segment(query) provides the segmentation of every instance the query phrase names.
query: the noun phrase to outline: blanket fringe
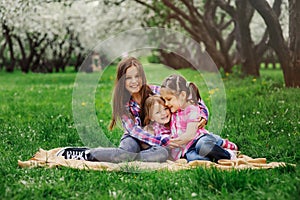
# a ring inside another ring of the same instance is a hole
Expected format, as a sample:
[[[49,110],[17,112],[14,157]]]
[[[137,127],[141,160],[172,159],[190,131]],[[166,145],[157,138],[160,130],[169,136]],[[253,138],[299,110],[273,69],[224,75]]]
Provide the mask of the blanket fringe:
[[[85,170],[115,171],[127,171],[132,172],[150,170],[148,171],[163,170],[174,171],[190,169],[197,167],[203,167],[208,168],[213,167],[218,168],[222,170],[230,170],[235,169],[239,170],[246,169],[267,169],[279,167],[284,167],[288,165],[283,162],[273,162],[267,163],[266,158],[252,158],[246,155],[242,154],[238,156],[237,160],[220,160],[216,163],[208,161],[196,160],[188,163],[185,159],[180,159],[174,162],[174,161],[167,160],[167,162],[160,163],[154,162],[142,162],[138,161],[118,163],[100,162],[94,162],[78,160],[67,160],[62,157],[56,156],[56,153],[62,148],[58,148],[52,149],[47,151],[41,148],[40,148],[38,152],[30,159],[26,161],[22,161],[18,160],[18,165],[22,168],[30,168],[45,167],[49,168],[64,167],[68,167],[76,169]],[[289,165],[297,166],[293,164]]]

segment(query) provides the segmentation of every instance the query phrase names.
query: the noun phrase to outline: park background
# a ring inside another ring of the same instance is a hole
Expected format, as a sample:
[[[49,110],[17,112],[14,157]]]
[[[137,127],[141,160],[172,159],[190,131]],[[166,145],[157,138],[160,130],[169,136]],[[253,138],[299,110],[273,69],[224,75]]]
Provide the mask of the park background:
[[[230,138],[240,146],[242,153],[254,157],[265,157],[269,161],[281,161],[299,165],[299,122],[300,45],[299,20],[300,2],[295,0],[284,1],[278,0],[271,1],[255,0],[170,1],[166,0],[158,1],[123,0],[117,1],[34,1],[1,1],[0,6],[1,34],[0,39],[0,62],[1,108],[0,112],[1,162],[1,199],[96,199],[193,199],[300,199],[300,175],[298,167],[288,167],[269,170],[249,170],[225,172],[212,169],[199,168],[180,172],[105,172],[83,171],[65,168],[55,169],[22,169],[18,167],[17,160],[28,160],[39,148],[48,149],[64,146],[84,146],[76,130],[72,113],[72,92],[77,73],[84,60],[91,64],[85,70],[86,76],[101,76],[95,98],[96,113],[100,126],[112,143],[117,145],[122,133],[120,127],[112,131],[107,130],[111,114],[111,97],[117,63],[122,55],[112,63],[107,62],[107,55],[103,52],[92,51],[96,44],[123,31],[145,27],[161,27],[182,33],[196,41],[209,53],[219,70],[226,89],[227,113],[221,136]],[[209,70],[201,74],[193,68],[189,62],[174,53],[158,49],[140,57],[145,68],[149,80],[154,80],[158,83],[169,73],[179,73],[198,85],[205,100],[210,108],[210,97],[219,90],[207,90],[202,77],[212,75]],[[188,41],[179,41],[187,47],[178,51],[194,53]],[[174,46],[183,47],[174,41]]]

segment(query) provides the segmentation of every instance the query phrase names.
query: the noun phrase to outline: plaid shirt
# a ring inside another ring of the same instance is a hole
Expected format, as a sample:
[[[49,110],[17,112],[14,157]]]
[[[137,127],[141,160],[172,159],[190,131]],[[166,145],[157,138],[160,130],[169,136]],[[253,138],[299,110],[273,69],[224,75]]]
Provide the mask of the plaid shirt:
[[[134,117],[134,121],[129,117],[125,115],[122,116],[122,124],[125,131],[125,135],[129,134],[131,136],[139,140],[152,146],[157,145],[164,146],[168,145],[170,139],[168,135],[164,135],[158,134],[157,136],[149,133],[142,128],[142,123],[140,117],[141,108],[140,108],[139,104],[132,99],[129,99],[131,100],[127,103],[126,107],[131,113]],[[160,86],[150,85],[151,91],[155,94],[159,94],[160,88]]]
[[[153,146],[154,145],[167,146],[170,140],[169,135],[162,134],[154,135],[151,134],[142,129],[141,125],[136,121],[136,124],[131,118],[127,117],[129,116],[123,115],[122,120],[122,124],[125,130],[125,133],[123,134],[128,134],[133,137],[143,142]]]
[[[129,135],[139,140],[152,146],[157,145],[163,146],[167,146],[169,143],[170,138],[169,135],[160,133],[161,134],[153,135],[151,134],[144,130],[143,130],[141,121],[140,116],[141,109],[138,103],[131,99],[126,105],[126,107],[131,113],[134,117],[134,121],[129,117],[125,115],[123,115],[121,120],[122,122],[123,127],[125,131],[124,135]],[[202,101],[198,103],[201,111],[200,116],[206,119],[207,121],[208,117],[208,110],[203,101]],[[149,86],[154,94],[159,94],[160,90],[160,86],[150,85]]]
[[[151,121],[148,125],[143,128],[146,128],[151,130],[151,134],[153,131],[153,135],[157,136],[160,135],[170,135],[171,133],[170,127],[163,124],[157,123],[159,122],[153,121],[153,122]]]
[[[183,109],[179,110],[175,113],[172,114],[171,121],[171,128],[172,138],[176,138],[185,133],[187,128],[188,123],[193,122],[198,122],[201,117],[201,112],[202,112],[199,106],[191,105],[190,105]],[[181,148],[172,149],[172,157],[176,160],[184,156],[187,151],[196,140],[204,134],[208,134],[209,133],[206,129],[202,128],[201,129],[197,129],[197,131],[195,137],[187,144],[180,149]]]

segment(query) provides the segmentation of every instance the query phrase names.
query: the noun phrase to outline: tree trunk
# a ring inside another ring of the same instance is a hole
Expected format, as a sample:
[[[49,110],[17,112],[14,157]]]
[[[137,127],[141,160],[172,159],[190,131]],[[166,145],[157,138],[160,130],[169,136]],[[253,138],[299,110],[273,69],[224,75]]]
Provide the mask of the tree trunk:
[[[21,54],[21,59],[19,60],[19,64],[22,72],[24,73],[28,73],[29,71],[29,67],[28,60],[26,56],[26,51],[21,39],[19,39],[21,38],[15,35],[14,37],[16,40],[18,42]]]
[[[6,39],[4,43],[1,47],[0,52],[0,60],[1,60],[0,65],[0,69],[1,71],[6,62],[6,57],[5,59],[4,53],[7,43]]]
[[[270,40],[270,44],[276,53],[278,57],[283,73],[286,87],[300,87],[300,82],[299,78],[300,74],[300,66],[297,62],[297,55],[296,58],[296,64],[291,60],[296,53],[290,52],[290,51],[284,40],[281,27],[278,18],[267,2],[264,0],[249,0],[252,6],[257,10],[264,20],[267,26],[269,32]],[[293,17],[297,18],[299,12],[299,1],[295,0],[289,0],[290,6],[290,18]],[[299,33],[299,28],[296,24],[290,24],[290,26],[294,26],[298,31],[291,34]],[[290,35],[290,38],[296,38],[300,36],[294,35]],[[299,45],[295,44],[296,45],[295,49],[299,49]],[[297,22],[290,21],[290,22],[295,23]],[[299,17],[298,20],[299,22]]]
[[[249,25],[251,19],[253,15],[253,9],[252,11],[248,2],[244,2],[244,0],[237,0],[236,2],[237,10],[236,23],[239,36],[240,40],[239,39],[240,43],[238,47],[240,53],[242,65],[242,72],[244,76],[249,75],[255,76],[258,77],[259,75],[259,64],[255,61],[257,61],[254,50],[254,45],[252,41],[251,36]]]
[[[289,45],[290,57],[291,61],[290,66],[286,73],[287,81],[286,85],[289,87],[300,87],[300,1],[298,0],[289,0],[289,34],[290,38]]]
[[[10,33],[10,31],[8,27],[9,26],[5,26],[7,25],[3,23],[2,26],[5,38],[7,42],[9,47],[10,57],[10,61],[8,65],[6,67],[6,71],[9,72],[13,72],[14,70],[16,61],[14,55],[14,51],[13,46],[12,37]]]

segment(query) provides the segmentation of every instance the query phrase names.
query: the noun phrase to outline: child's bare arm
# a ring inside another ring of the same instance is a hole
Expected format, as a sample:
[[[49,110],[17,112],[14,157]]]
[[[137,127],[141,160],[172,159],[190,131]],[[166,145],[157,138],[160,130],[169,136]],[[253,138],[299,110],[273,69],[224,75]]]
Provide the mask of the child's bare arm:
[[[184,145],[191,141],[195,136],[198,128],[198,122],[190,122],[187,124],[187,128],[185,133],[176,138],[172,139],[171,138],[170,146],[175,146],[173,147]]]

